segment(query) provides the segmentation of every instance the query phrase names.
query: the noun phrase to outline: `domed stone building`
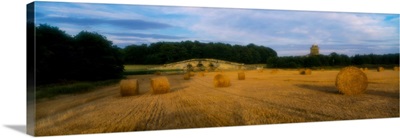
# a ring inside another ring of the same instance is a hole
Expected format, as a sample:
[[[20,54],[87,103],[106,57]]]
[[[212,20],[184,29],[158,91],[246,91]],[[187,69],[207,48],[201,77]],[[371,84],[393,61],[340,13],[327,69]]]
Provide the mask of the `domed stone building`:
[[[310,49],[310,54],[308,55],[312,56],[315,55],[319,55],[319,48],[317,44],[313,44]]]

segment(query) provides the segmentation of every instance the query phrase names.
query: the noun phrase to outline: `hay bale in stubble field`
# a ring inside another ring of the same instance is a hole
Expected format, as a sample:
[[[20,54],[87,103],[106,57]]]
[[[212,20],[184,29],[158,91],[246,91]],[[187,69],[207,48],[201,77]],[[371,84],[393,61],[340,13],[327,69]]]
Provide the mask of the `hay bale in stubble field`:
[[[384,71],[384,68],[383,67],[379,67],[378,66],[377,71],[380,72]]]
[[[366,67],[364,68],[363,69],[364,72],[366,72],[370,70]]]
[[[245,73],[242,71],[238,73],[238,80],[245,80]]]
[[[305,75],[311,75],[312,71],[311,69],[306,69],[305,71]]]
[[[397,66],[396,66],[392,69],[395,71],[399,71],[399,67]]]
[[[232,84],[230,84],[230,79],[226,76],[221,74],[217,74],[214,78],[214,86],[217,87],[228,87]]]
[[[304,75],[305,74],[305,70],[303,69],[299,71],[299,74]]]
[[[151,78],[151,85],[153,92],[151,93],[155,94],[158,94],[165,93],[169,92],[170,88],[170,84],[169,83],[168,78],[163,76],[164,77],[159,77]]]
[[[366,74],[358,68],[351,66],[341,69],[340,71],[336,77],[336,82],[335,84],[340,93],[347,95],[355,95],[364,93],[368,85],[368,80]]]
[[[311,71],[312,73],[311,69],[302,69],[304,70],[300,70],[300,74],[303,75],[311,75]]]
[[[184,79],[185,80],[189,80],[190,78],[190,74],[189,73],[185,73],[183,77]]]
[[[135,79],[124,79],[126,80],[121,80],[120,83],[120,92],[121,96],[130,96],[139,94],[139,85],[137,80]]]

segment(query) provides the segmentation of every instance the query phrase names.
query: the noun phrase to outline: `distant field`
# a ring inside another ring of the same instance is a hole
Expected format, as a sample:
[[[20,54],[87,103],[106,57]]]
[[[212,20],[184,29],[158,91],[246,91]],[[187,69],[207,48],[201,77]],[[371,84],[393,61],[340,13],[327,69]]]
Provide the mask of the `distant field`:
[[[123,73],[125,76],[130,75],[137,75],[154,74],[156,72],[162,72],[171,74],[175,74],[183,71],[181,69],[165,70],[147,70],[151,68],[161,66],[159,65],[124,65],[124,67],[125,71]]]
[[[382,72],[371,69],[366,72],[369,84],[366,93],[361,95],[349,96],[339,94],[335,86],[335,78],[340,70],[326,70],[312,71],[312,75],[301,75],[295,70],[279,70],[272,73],[267,69],[262,72],[254,71],[245,71],[246,80],[238,80],[236,71],[222,72],[231,79],[231,86],[224,88],[214,88],[213,83],[213,78],[218,72],[210,72],[202,76],[196,75],[189,80],[184,80],[182,75],[165,75],[169,80],[171,87],[171,92],[157,95],[151,94],[150,79],[156,75],[131,75],[127,78],[138,79],[140,95],[121,98],[119,84],[78,95],[68,95],[38,102],[36,112],[36,134],[41,136],[50,135],[114,132],[190,128],[267,124],[308,122],[342,120],[381,118],[399,117],[399,72],[388,69]]]
[[[42,86],[37,87],[36,91],[36,95],[35,98],[37,99],[48,98],[52,98],[59,95],[68,94],[74,94],[83,93],[88,91],[115,84],[119,83],[120,80],[118,79],[112,79],[114,80],[110,80],[91,82],[88,81],[84,82],[77,82],[62,84],[54,84],[50,85]]]
[[[257,67],[261,67],[266,68],[266,64],[247,64],[244,66],[248,69],[256,69]]]
[[[144,70],[148,70],[146,69],[159,66],[161,65],[124,65],[125,72],[126,71],[131,71]]]

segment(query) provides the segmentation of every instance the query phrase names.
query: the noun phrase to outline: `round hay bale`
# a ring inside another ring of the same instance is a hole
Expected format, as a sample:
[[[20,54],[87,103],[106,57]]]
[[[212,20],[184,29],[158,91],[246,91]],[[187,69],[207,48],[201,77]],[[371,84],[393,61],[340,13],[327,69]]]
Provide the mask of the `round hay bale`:
[[[306,70],[301,70],[300,73],[302,75],[311,75],[311,71],[312,73],[311,69],[304,69]]]
[[[369,71],[367,67],[366,67],[362,70],[365,72]]]
[[[196,76],[195,75],[195,73],[193,72],[189,72],[190,77]]]
[[[242,72],[239,72],[238,75],[238,80],[245,80],[245,74],[242,70]]]
[[[368,80],[366,74],[359,69],[355,67],[351,66],[341,69],[340,71],[337,75],[336,78],[336,82],[335,84],[340,93],[347,95],[354,95],[364,93],[368,85]]]
[[[170,88],[170,85],[167,77],[163,76],[161,77],[159,77],[151,78],[151,85],[153,92],[151,93],[155,94],[158,94],[165,93],[169,92]]]
[[[304,74],[302,73],[306,70],[304,69],[299,69],[298,72],[299,70],[299,74]]]
[[[228,87],[232,84],[230,84],[230,79],[226,76],[221,74],[217,74],[214,78],[214,86],[217,87]]]
[[[189,73],[185,73],[183,78],[185,79],[183,80],[189,80],[190,78],[190,74]]]
[[[120,92],[121,96],[130,96],[139,94],[139,85],[137,80],[135,79],[124,79],[126,80],[121,80],[120,83]]]
[[[392,69],[395,71],[399,71],[399,67],[397,66],[396,66]]]
[[[312,71],[311,69],[306,69],[305,71],[305,75],[311,75]]]
[[[384,68],[383,67],[379,67],[378,66],[377,71],[380,72],[384,71]]]

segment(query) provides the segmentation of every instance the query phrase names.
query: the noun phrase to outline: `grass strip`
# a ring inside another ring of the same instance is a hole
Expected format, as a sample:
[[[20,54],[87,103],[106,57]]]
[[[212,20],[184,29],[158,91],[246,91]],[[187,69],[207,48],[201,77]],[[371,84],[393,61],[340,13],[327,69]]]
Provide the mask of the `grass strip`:
[[[38,86],[36,90],[36,99],[48,98],[52,98],[59,95],[66,94],[74,94],[86,92],[97,88],[114,84],[118,83],[121,80],[117,79],[113,79],[115,80],[110,80],[91,82],[73,82],[62,84],[54,84],[43,86]]]

